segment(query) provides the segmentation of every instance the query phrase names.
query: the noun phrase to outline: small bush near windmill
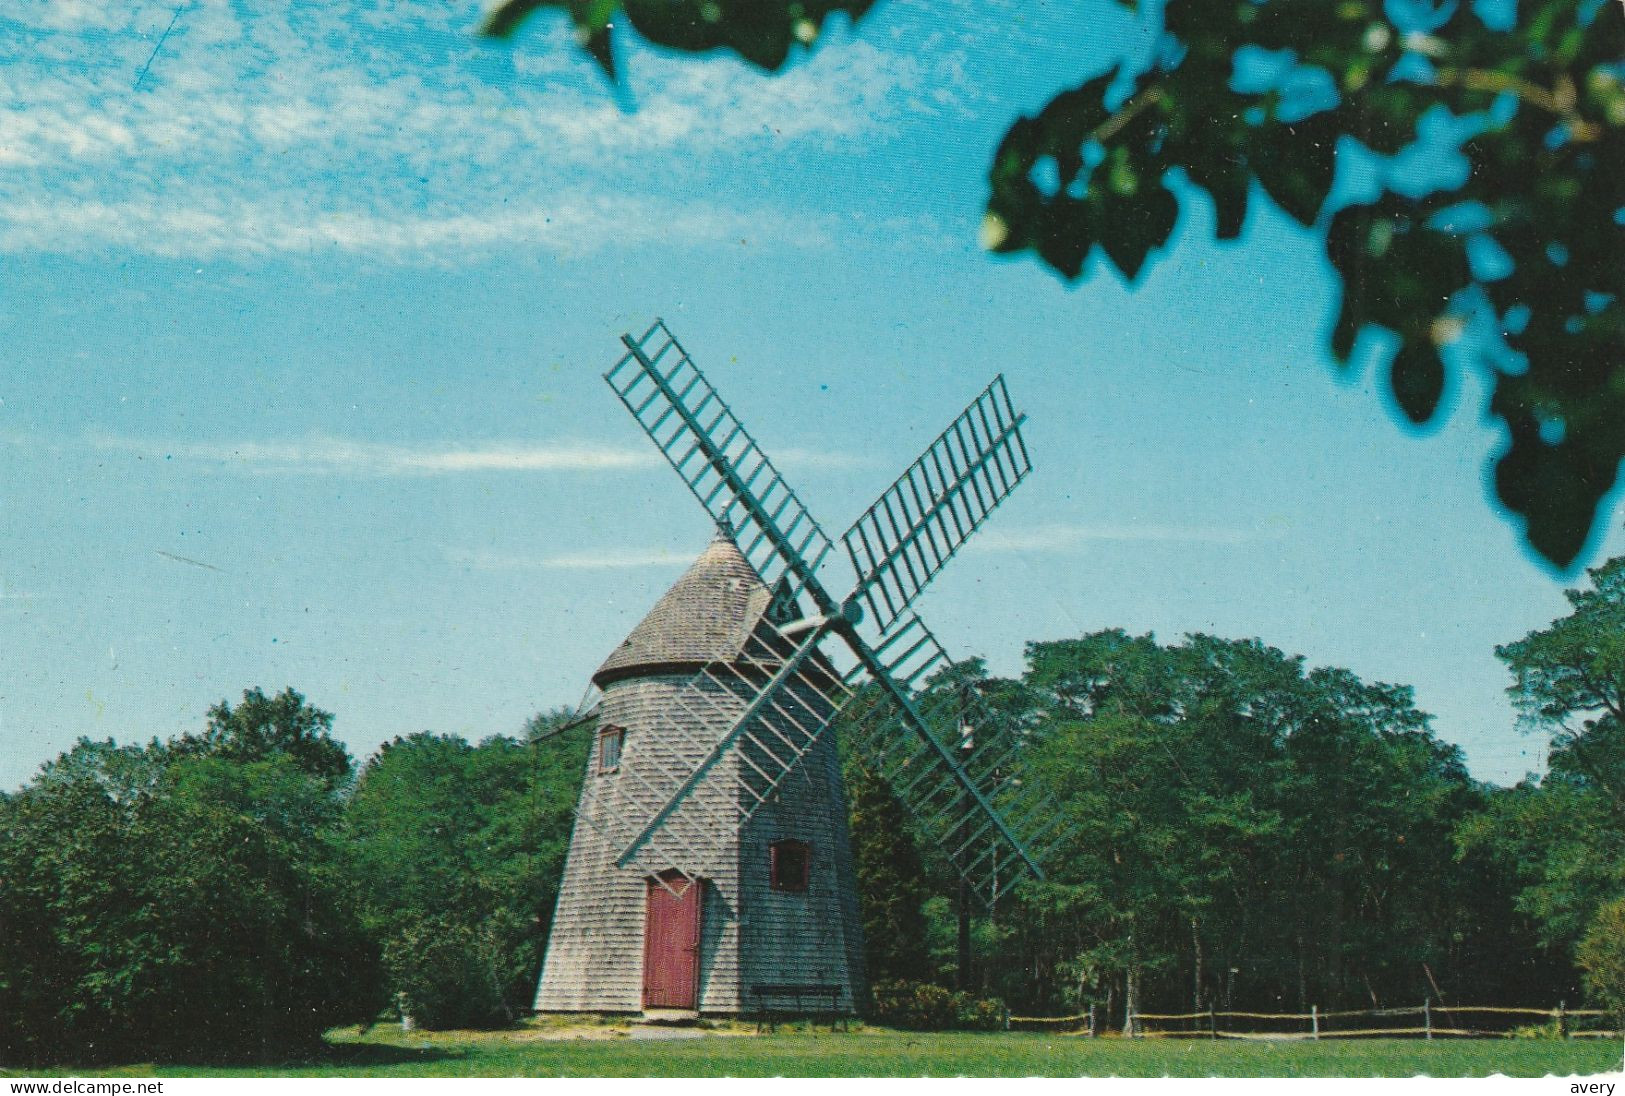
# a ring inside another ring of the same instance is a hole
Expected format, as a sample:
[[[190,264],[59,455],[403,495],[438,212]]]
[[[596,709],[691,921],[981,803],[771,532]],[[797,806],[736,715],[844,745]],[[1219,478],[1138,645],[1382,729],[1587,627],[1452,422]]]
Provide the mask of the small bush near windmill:
[[[870,1018],[874,1023],[911,1030],[996,1030],[1002,1028],[1005,1011],[1004,1003],[996,998],[977,999],[964,992],[954,992],[934,984],[899,980],[877,983],[873,988],[874,1006]]]
[[[397,988],[398,1009],[416,1026],[434,1030],[499,1026],[513,1019],[505,1009],[500,975],[500,942],[485,926],[463,924],[448,918],[425,918],[402,926],[384,945],[384,963],[391,985]]]

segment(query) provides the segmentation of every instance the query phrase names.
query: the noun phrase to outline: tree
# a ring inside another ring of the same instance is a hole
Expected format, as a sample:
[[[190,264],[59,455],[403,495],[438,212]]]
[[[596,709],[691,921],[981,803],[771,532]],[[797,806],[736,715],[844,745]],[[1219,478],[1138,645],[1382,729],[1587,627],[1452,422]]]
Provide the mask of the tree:
[[[1625,1017],[1625,897],[1608,903],[1598,911],[1578,948],[1577,961],[1584,973],[1587,986],[1596,1000],[1617,1017]]]
[[[1131,282],[1171,235],[1182,207],[1207,196],[1221,240],[1238,237],[1259,192],[1321,239],[1342,285],[1342,307],[1329,347],[1346,364],[1368,326],[1389,332],[1389,385],[1403,415],[1418,425],[1434,420],[1451,371],[1481,370],[1489,381],[1488,411],[1508,428],[1512,444],[1496,458],[1496,493],[1524,522],[1528,544],[1559,568],[1571,565],[1584,546],[1625,456],[1625,227],[1617,181],[1625,172],[1625,21],[1618,5],[1597,0],[1528,0],[1521,4],[1372,0],[1169,0],[1142,13],[1160,43],[1148,65],[1098,73],[1011,126],[990,167],[985,242],[996,253],[1030,253],[1071,281],[1086,275],[1097,252]],[[832,13],[862,19],[874,0],[503,0],[484,24],[488,34],[510,35],[539,8],[566,9],[584,47],[612,76],[615,71],[611,27],[623,21],[650,42],[692,53],[725,48],[768,70],[780,69],[798,47],[810,47]],[[1470,167],[1441,183],[1409,172],[1398,154],[1441,133],[1453,134]],[[1376,180],[1334,209],[1327,202],[1340,171]]]
[[[245,691],[241,703],[235,708],[223,700],[209,709],[206,730],[199,736],[184,736],[172,745],[180,753],[214,756],[237,762],[261,760],[274,756],[286,756],[303,771],[323,781],[330,788],[338,788],[354,775],[354,765],[346,749],[331,737],[332,714],[305,704],[304,697],[290,687],[270,699],[258,687]]]
[[[1601,793],[1576,776],[1571,759],[1561,750],[1554,752],[1550,773],[1489,794],[1483,807],[1458,823],[1456,837],[1463,861],[1496,865],[1496,890],[1511,897],[1520,924],[1512,924],[1513,933],[1530,941],[1526,951],[1534,960],[1532,982],[1547,985],[1560,996],[1576,997],[1581,986],[1572,964],[1580,941],[1599,909],[1625,892],[1625,835],[1599,800]]]
[[[473,746],[460,737],[420,733],[387,742],[365,766],[346,814],[349,859],[365,904],[368,927],[382,943],[392,996],[415,1021],[431,1029],[509,1023],[532,999],[570,833],[572,810],[586,760],[587,736],[542,738],[563,717],[555,713],[530,720],[525,739],[494,735]]]
[[[1027,888],[1028,907],[1065,946],[1054,954],[1065,977],[1054,980],[1072,1008],[1097,1000],[1138,1012],[1154,999],[1197,1012],[1222,999],[1297,1007],[1417,999],[1435,975],[1456,990],[1482,975],[1499,938],[1494,904],[1456,864],[1450,828],[1480,801],[1456,749],[1433,738],[1406,688],[1366,683],[1344,670],[1313,669],[1261,643],[1193,635],[1177,646],[1112,630],[1073,640],[1029,645],[1025,684],[1052,713],[1035,768],[1072,826],[1048,882]]]
[[[1606,947],[1617,901],[1625,894],[1625,556],[1590,570],[1591,587],[1566,591],[1572,613],[1495,650],[1514,677],[1508,690],[1528,729],[1549,733],[1552,745],[1547,773],[1491,796],[1484,810],[1463,824],[1459,837],[1463,851],[1488,853],[1508,866],[1517,909],[1533,922],[1541,946],[1562,959],[1578,959],[1592,991],[1611,1008],[1616,1007]]]
[[[929,981],[932,974],[924,903],[929,895],[922,861],[912,836],[913,824],[900,800],[885,782],[849,761],[847,771],[852,849],[863,930],[866,973],[871,984],[886,981]]]
[[[0,806],[0,1044],[7,1060],[33,1062],[138,1059],[242,1059],[308,1051],[334,1023],[368,1020],[379,1008],[376,950],[361,932],[334,841],[349,758],[322,728],[308,742],[323,757],[343,756],[346,774],[312,773],[292,754],[272,747],[255,756],[203,748],[196,736],[140,747],[83,741],[47,767],[27,786]],[[318,714],[304,709],[294,714],[304,722]]]
[[[1572,589],[1564,593],[1574,611],[1543,629],[1533,631],[1522,639],[1496,648],[1496,655],[1507,665],[1515,680],[1507,690],[1529,727],[1548,731],[1586,777],[1611,798],[1617,811],[1625,812],[1625,557],[1617,557],[1588,572],[1591,589]]]

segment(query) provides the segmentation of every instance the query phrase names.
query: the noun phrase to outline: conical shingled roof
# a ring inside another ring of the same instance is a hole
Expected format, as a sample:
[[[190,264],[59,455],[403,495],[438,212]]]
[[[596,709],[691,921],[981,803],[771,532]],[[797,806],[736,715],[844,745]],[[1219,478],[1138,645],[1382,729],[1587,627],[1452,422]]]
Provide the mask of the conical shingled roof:
[[[669,589],[644,619],[598,669],[592,678],[599,687],[627,677],[695,668],[714,662],[732,662],[739,656],[771,602],[771,594],[728,535],[720,533],[684,575]]]

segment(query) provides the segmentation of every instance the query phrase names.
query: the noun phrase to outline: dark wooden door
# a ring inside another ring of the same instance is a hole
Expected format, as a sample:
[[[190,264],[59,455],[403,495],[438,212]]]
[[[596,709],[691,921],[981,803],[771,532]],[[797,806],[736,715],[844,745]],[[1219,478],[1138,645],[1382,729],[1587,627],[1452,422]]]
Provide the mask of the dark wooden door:
[[[689,880],[679,872],[672,870],[661,874],[666,886],[651,878],[647,884],[643,990],[643,1008],[648,1009],[697,1009],[698,968],[703,886],[699,880]],[[672,890],[680,892],[680,897],[672,895]]]

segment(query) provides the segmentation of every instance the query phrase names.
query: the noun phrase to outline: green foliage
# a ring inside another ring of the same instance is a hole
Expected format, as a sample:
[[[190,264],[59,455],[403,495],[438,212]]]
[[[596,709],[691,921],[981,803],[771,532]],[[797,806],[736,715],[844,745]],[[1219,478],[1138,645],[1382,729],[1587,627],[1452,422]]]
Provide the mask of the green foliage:
[[[512,959],[508,949],[524,939],[520,935],[502,931],[501,916],[477,918],[445,913],[437,915],[401,915],[389,932],[384,947],[384,964],[399,1010],[417,1025],[433,1029],[494,1027],[512,1021],[511,989],[503,975]]]
[[[995,1031],[1004,1029],[1008,1009],[1000,998],[975,998],[967,994],[956,994],[962,999],[959,1004],[957,1019],[957,1024],[960,1029],[974,1031]]]
[[[1343,295],[1329,349],[1346,364],[1364,328],[1383,328],[1399,343],[1389,362],[1389,384],[1401,414],[1416,425],[1435,420],[1455,373],[1475,368],[1490,380],[1489,412],[1506,426],[1512,442],[1496,459],[1496,493],[1523,520],[1529,545],[1559,567],[1578,558],[1625,455],[1625,216],[1617,182],[1625,173],[1625,24],[1617,4],[1600,0],[1524,0],[1506,22],[1501,4],[1398,4],[1376,0],[1167,0],[1141,13],[1158,45],[1144,71],[1126,66],[1091,77],[1012,125],[993,158],[983,242],[999,253],[1030,253],[1069,280],[1083,277],[1096,250],[1129,281],[1168,243],[1185,202],[1198,190],[1211,201],[1218,239],[1239,237],[1256,196],[1264,195],[1323,242]],[[649,42],[691,52],[723,48],[775,70],[837,10],[860,19],[872,0],[505,0],[487,21],[486,32],[506,36],[541,7],[567,10],[583,46],[613,74],[610,28],[621,16]],[[1414,165],[1458,144],[1466,167],[1424,177]],[[1346,178],[1374,177],[1329,205],[1341,167]]]
[[[924,979],[930,972],[926,919],[923,906],[928,894],[922,861],[913,841],[911,819],[890,787],[855,764],[847,765],[847,789],[850,801],[850,830],[864,936],[866,969],[871,983]]]
[[[474,747],[459,737],[422,733],[389,741],[365,766],[346,814],[349,857],[371,931],[382,941],[392,997],[421,1026],[431,1028],[486,1026],[510,1022],[531,1001],[569,838],[571,817],[590,735],[580,734],[535,742],[493,735]],[[533,719],[526,738],[539,738],[561,714]]]
[[[1619,1018],[1625,1018],[1625,898],[1619,898],[1605,905],[1598,910],[1577,948],[1577,962],[1584,974],[1587,988],[1598,1003]]]
[[[1161,24],[1167,39],[1147,72],[1113,71],[1084,83],[1013,126],[994,158],[988,232],[1000,252],[1031,251],[1067,278],[1079,278],[1095,246],[1130,280],[1169,237],[1177,217],[1176,172],[1212,200],[1219,238],[1239,236],[1253,195],[1261,191],[1304,227],[1322,235],[1344,294],[1330,349],[1346,363],[1363,328],[1374,324],[1398,337],[1389,379],[1399,409],[1415,424],[1427,423],[1439,411],[1449,369],[1481,368],[1491,379],[1489,410],[1509,428],[1512,445],[1497,459],[1496,484],[1502,503],[1524,518],[1530,545],[1559,566],[1577,558],[1625,453],[1625,357],[1625,233],[1617,182],[1625,161],[1625,88],[1619,63],[1625,39],[1617,7],[1557,0],[1519,4],[1512,27],[1494,26],[1476,4],[1401,6],[1371,0],[1169,0]],[[1454,128],[1470,169],[1444,181],[1419,182],[1400,152]],[[1327,208],[1339,160],[1378,171],[1376,194]]]
[[[172,744],[172,748],[183,755],[208,755],[239,763],[283,755],[301,770],[323,781],[329,788],[338,788],[353,776],[353,763],[346,749],[331,737],[332,714],[307,705],[301,695],[289,687],[270,699],[258,688],[247,690],[236,709],[223,700],[209,709],[206,730],[199,736],[184,736]]]
[[[920,1031],[973,1030],[990,1031],[1003,1028],[1005,1010],[1003,1002],[994,998],[978,999],[965,992],[955,992],[931,983],[903,980],[876,981],[872,988],[873,1004],[869,1019],[876,1024]]]
[[[634,0],[504,0],[493,8],[482,27],[487,34],[510,37],[535,11],[552,8],[569,12],[581,44],[611,76],[616,70],[610,31],[617,18],[624,18],[644,39],[689,53],[720,49],[729,49],[762,68],[777,69],[785,63],[793,47],[812,45],[825,21],[833,12],[844,12],[856,19],[874,5],[872,0]]]
[[[1515,677],[1508,691],[1525,718],[1532,726],[1552,732],[1554,744],[1567,753],[1580,773],[1625,811],[1625,749],[1621,749],[1621,728],[1625,726],[1625,557],[1618,557],[1588,572],[1593,586],[1565,592],[1573,612],[1544,629],[1534,631],[1522,639],[1495,649]]]
[[[1479,801],[1456,750],[1433,738],[1405,688],[1362,682],[1344,670],[1314,670],[1260,643],[1193,636],[1175,647],[1114,631],[1029,647],[1026,685],[1054,713],[1035,768],[1075,827],[1045,883],[1028,887],[1021,906],[1007,914],[1015,956],[1043,957],[1020,1004],[1065,1009],[1148,998],[1202,1009],[1217,999],[1330,1007],[1365,999],[1415,999],[1427,993],[1423,964],[1461,974],[1500,941],[1473,917],[1474,902],[1496,903],[1495,895],[1468,895],[1454,859],[1449,827]]]
[[[1506,865],[1517,909],[1532,921],[1540,944],[1559,957],[1587,955],[1606,973],[1607,913],[1625,889],[1625,643],[1625,559],[1616,558],[1591,571],[1592,588],[1567,591],[1571,614],[1496,650],[1515,678],[1509,691],[1529,726],[1552,734],[1548,773],[1492,795],[1484,810],[1464,823],[1458,837],[1464,851],[1490,856]],[[1607,991],[1592,983],[1592,991],[1611,1001]]]
[[[1530,781],[1491,794],[1483,810],[1462,821],[1457,838],[1464,852],[1491,859],[1505,866],[1507,888],[1513,894],[1517,909],[1532,920],[1539,944],[1557,956],[1567,958],[1599,906],[1625,888],[1625,833],[1612,823],[1599,794],[1567,778],[1559,771],[1538,782]]]
[[[316,1045],[326,1027],[369,1017],[380,1005],[377,955],[354,914],[334,838],[349,757],[326,733],[325,715],[298,711],[296,722],[321,724],[292,750],[269,740],[253,751],[239,751],[226,735],[129,748],[83,740],[15,795],[0,801],[0,996],[0,1047],[7,1061],[102,1060],[133,1056],[184,1059],[264,1057]],[[327,762],[342,756],[343,773]]]

